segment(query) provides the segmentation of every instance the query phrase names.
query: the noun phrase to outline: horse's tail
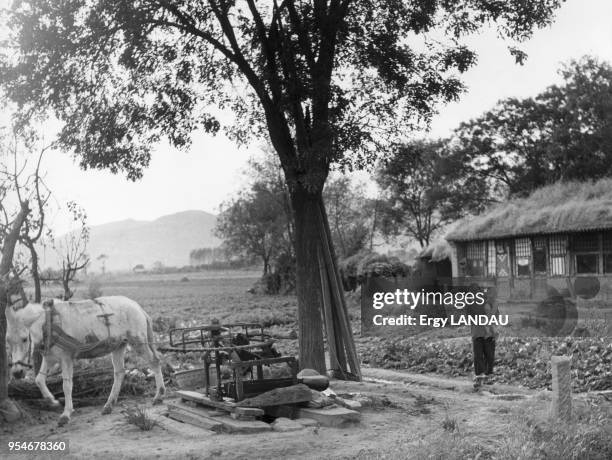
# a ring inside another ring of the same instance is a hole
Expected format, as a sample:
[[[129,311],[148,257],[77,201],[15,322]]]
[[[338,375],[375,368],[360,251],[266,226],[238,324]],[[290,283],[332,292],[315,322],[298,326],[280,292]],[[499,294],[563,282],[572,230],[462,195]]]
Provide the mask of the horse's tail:
[[[155,337],[153,332],[152,321],[149,315],[145,313],[147,330],[147,345],[155,361],[160,361],[160,355],[156,349],[155,344]]]

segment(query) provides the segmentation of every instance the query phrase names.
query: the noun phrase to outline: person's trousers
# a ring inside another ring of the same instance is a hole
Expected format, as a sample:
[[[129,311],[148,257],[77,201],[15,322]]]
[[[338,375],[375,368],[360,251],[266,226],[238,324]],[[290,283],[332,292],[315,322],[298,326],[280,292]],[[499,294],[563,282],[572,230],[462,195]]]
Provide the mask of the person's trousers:
[[[495,358],[495,338],[491,337],[486,338],[478,337],[473,339],[473,345],[474,365],[475,375],[480,375],[484,374],[489,375],[493,373],[494,362]]]

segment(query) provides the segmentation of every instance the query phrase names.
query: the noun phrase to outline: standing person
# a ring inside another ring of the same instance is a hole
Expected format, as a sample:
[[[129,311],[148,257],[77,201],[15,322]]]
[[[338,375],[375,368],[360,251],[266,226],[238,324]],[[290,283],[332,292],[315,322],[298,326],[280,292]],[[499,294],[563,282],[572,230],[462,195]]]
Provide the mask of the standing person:
[[[484,383],[491,384],[494,367],[496,341],[497,331],[493,325],[478,325],[471,324],[471,330],[473,347],[474,369],[474,387],[477,391]],[[497,303],[495,287],[489,287],[485,293],[485,301],[483,305],[481,314],[491,317],[499,314]]]

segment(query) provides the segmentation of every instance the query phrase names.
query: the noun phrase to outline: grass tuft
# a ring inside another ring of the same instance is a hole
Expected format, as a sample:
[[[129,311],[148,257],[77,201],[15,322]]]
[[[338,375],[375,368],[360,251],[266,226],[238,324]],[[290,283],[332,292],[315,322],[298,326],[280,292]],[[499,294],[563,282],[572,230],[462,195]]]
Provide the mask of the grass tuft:
[[[131,407],[127,409],[123,412],[125,416],[128,423],[135,425],[143,431],[150,431],[157,425],[157,421],[152,418],[148,412],[144,407],[139,406],[137,407]]]

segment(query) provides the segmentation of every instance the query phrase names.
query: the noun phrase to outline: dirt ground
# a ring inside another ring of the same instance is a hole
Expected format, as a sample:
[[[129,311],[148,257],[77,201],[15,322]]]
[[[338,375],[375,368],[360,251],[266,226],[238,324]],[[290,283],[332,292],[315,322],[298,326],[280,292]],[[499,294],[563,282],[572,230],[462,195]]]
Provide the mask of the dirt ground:
[[[474,393],[469,380],[372,368],[364,368],[364,383],[333,381],[330,387],[337,393],[361,393],[374,402],[363,409],[361,422],[345,428],[305,428],[299,431],[282,433],[273,431],[259,434],[216,434],[176,422],[164,424],[166,405],[151,407],[149,398],[124,397],[111,415],[101,416],[102,405],[76,409],[69,424],[61,428],[57,426],[58,413],[28,408],[26,421],[10,426],[0,426],[0,458],[47,458],[41,455],[7,453],[7,442],[69,440],[70,452],[66,457],[58,454],[50,457],[117,459],[127,458],[226,459],[269,459],[430,458],[515,459],[522,448],[533,420],[547,420],[551,394],[544,391],[532,391],[509,385],[495,385],[479,393]],[[105,294],[119,294],[134,298],[141,304],[163,331],[170,328],[209,322],[212,317],[225,321],[261,321],[270,327],[271,332],[285,335],[296,327],[296,300],[289,296],[254,296],[246,292],[258,274],[240,272],[230,276],[226,273],[189,274],[189,282],[180,281],[176,276],[105,279],[102,288]],[[163,422],[149,431],[143,431],[127,422],[123,409],[144,404],[152,416]],[[284,354],[296,354],[295,340],[280,340],[278,350]],[[589,409],[585,395],[575,395],[576,412]],[[569,431],[565,439],[570,447],[574,444],[574,431]],[[165,356],[176,369],[188,363],[171,361],[177,357]],[[609,402],[600,398],[599,404],[611,406]],[[599,439],[609,439],[608,433],[600,434]],[[78,292],[85,291],[86,286],[78,286]]]
[[[336,393],[359,393],[372,397],[375,406],[363,408],[361,422],[344,428],[308,428],[295,432],[271,432],[256,434],[212,434],[203,430],[201,436],[186,428],[184,433],[158,426],[147,432],[127,423],[120,410],[128,405],[146,404],[153,416],[164,420],[164,406],[151,407],[150,402],[139,399],[124,399],[109,416],[101,416],[101,407],[87,407],[76,410],[69,425],[59,428],[55,420],[59,414],[33,410],[30,421],[4,430],[0,436],[3,449],[9,440],[68,440],[70,447],[68,458],[196,458],[200,459],[279,458],[421,458],[422,450],[431,443],[455,436],[470,437],[479,442],[503,444],[504,432],[525,410],[545,414],[550,401],[543,394],[520,389],[493,385],[488,391],[472,393],[470,381],[459,379],[443,379],[378,369],[364,369],[365,381],[361,383],[334,381],[331,386]],[[35,456],[12,454],[3,458],[35,458]]]

